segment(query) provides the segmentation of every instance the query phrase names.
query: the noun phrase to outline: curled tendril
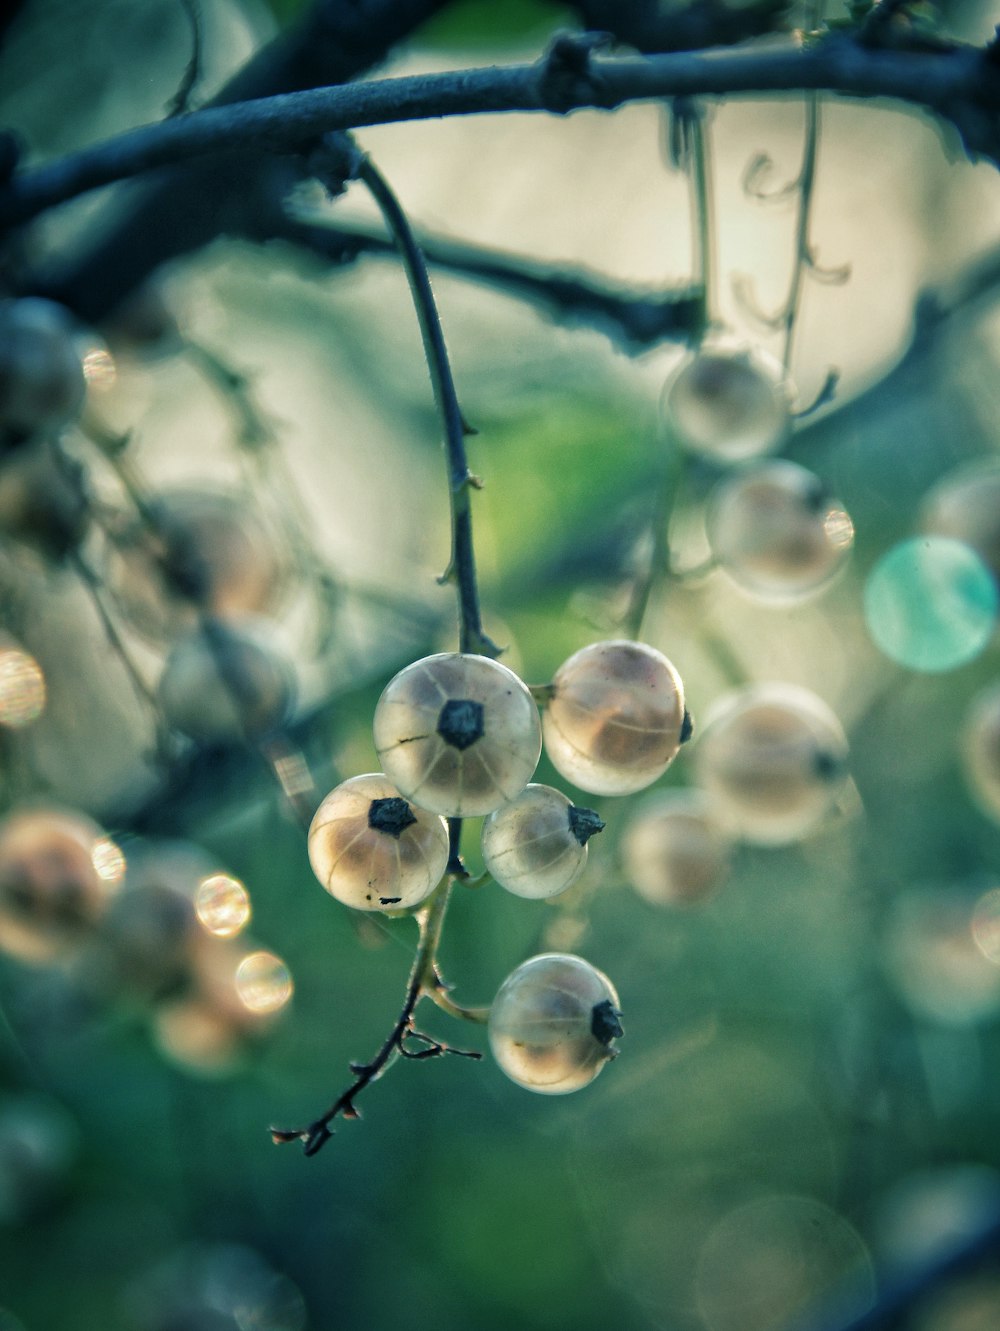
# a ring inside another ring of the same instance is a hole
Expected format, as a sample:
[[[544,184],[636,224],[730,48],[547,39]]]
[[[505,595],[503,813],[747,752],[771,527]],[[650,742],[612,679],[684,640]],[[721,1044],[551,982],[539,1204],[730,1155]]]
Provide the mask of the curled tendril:
[[[788,304],[783,304],[777,311],[770,313],[764,311],[758,303],[752,278],[745,274],[738,273],[733,275],[731,286],[734,298],[744,314],[764,330],[771,332],[779,331],[786,326],[788,315]]]
[[[776,171],[775,163],[768,153],[760,152],[751,159],[745,170],[742,181],[742,190],[746,196],[760,202],[769,203],[778,203],[786,201],[794,197],[801,187],[802,181],[801,173],[782,184],[776,186],[771,183]]]
[[[801,420],[809,417],[834,400],[839,384],[841,373],[837,367],[829,367],[824,382],[815,398],[809,405],[793,413],[794,419]]]
[[[702,118],[703,112],[689,97],[676,97],[665,106],[665,113],[663,143],[663,152],[670,166],[675,170],[684,171],[688,170],[692,161],[694,150],[692,127]]]
[[[846,284],[852,275],[852,266],[849,262],[836,267],[826,267],[820,264],[815,250],[809,247],[803,255],[803,261],[807,270],[813,279],[821,285],[838,286]]]

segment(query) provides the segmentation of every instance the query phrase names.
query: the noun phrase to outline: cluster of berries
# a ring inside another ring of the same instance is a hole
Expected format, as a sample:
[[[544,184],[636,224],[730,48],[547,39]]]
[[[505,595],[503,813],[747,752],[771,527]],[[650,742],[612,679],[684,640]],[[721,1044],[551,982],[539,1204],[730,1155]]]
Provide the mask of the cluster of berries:
[[[642,789],[661,776],[691,732],[681,679],[672,664],[654,648],[630,641],[608,641],[587,646],[566,661],[545,689],[542,720],[531,691],[508,667],[483,656],[454,653],[435,654],[406,667],[388,683],[374,711],[374,742],[384,772],[349,778],[328,794],[315,815],[308,835],[310,861],[320,883],[336,898],[354,909],[392,913],[420,908],[455,864],[448,820],[484,815],[481,852],[490,875],[505,889],[524,898],[549,898],[569,887],[584,870],[588,839],[604,825],[595,812],[578,807],[554,787],[530,783],[544,745],[555,769],[582,791],[620,795]],[[489,1032],[492,1051],[501,1068],[518,1084],[548,1094],[573,1091],[590,1082],[615,1052],[613,1042],[622,1032],[617,993],[606,976],[578,956],[545,953],[526,962],[505,979],[490,1009]]]

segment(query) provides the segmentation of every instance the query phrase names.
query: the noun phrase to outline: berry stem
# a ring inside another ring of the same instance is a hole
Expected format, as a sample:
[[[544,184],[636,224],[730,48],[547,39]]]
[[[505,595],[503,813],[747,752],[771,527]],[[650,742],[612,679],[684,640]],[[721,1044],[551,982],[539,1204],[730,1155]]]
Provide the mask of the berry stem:
[[[370,1062],[350,1065],[355,1080],[333,1102],[324,1114],[305,1127],[291,1130],[271,1128],[271,1136],[276,1145],[301,1140],[307,1157],[316,1154],[333,1134],[330,1124],[338,1117],[350,1119],[359,1117],[354,1100],[370,1083],[378,1078],[396,1056],[424,1059],[448,1054],[479,1059],[479,1052],[457,1049],[417,1030],[413,1023],[414,1011],[422,997],[429,997],[451,1015],[474,1021],[485,1022],[487,1009],[465,1009],[447,997],[447,989],[438,972],[436,956],[453,881],[450,874],[439,885],[424,907],[416,913],[419,932],[418,944],[408,979],[403,1006],[390,1032]],[[422,1047],[416,1053],[406,1042],[416,1040]]]
[[[401,205],[380,172],[365,156],[358,165],[357,177],[365,184],[379,208],[399,250],[406,271],[420,327],[434,393],[443,426],[448,473],[452,536],[451,557],[446,578],[455,582],[458,601],[459,651],[497,658],[501,650],[483,633],[474,555],[470,490],[479,486],[468,467],[464,439],[470,431],[460,408],[443,334],[425,260]]]
[[[706,320],[710,320],[714,306],[714,203],[711,184],[709,141],[704,109],[694,104],[685,111],[690,157],[691,202],[693,218],[693,244],[695,255],[695,282],[701,290]]]
[[[782,363],[786,372],[790,369],[794,336],[800,306],[803,275],[812,262],[812,252],[809,237],[809,230],[817,160],[820,110],[818,93],[808,93],[805,99],[805,137],[802,162],[798,179],[798,204],[795,233],[795,248],[791,281],[783,312],[784,332]]]

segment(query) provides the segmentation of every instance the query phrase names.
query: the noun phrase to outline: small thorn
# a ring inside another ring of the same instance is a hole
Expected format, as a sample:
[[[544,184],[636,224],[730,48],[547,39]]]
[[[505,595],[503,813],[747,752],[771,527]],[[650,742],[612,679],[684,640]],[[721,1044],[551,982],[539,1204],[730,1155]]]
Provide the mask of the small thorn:
[[[301,1130],[283,1130],[271,1127],[269,1131],[274,1144],[286,1144],[303,1138],[303,1134]]]
[[[313,1128],[305,1139],[304,1154],[308,1157],[317,1153],[333,1135],[329,1128],[324,1124]]]

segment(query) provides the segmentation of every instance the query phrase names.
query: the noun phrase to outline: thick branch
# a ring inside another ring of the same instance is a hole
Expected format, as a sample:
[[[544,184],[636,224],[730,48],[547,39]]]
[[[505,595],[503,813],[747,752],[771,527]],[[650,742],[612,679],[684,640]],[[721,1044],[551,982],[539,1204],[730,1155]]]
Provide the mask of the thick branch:
[[[586,107],[612,109],[626,102],[684,96],[719,96],[817,90],[857,97],[884,97],[928,110],[957,126],[969,149],[1000,162],[1000,68],[987,51],[967,46],[932,52],[868,49],[848,36],[836,35],[808,49],[762,47],[632,58],[594,58],[568,78],[565,66],[548,58],[533,64],[404,77],[306,91],[205,110],[129,132],[91,148],[18,175],[0,191],[0,226],[24,222],[49,208],[100,186],[181,161],[241,149],[280,154],[302,150],[328,131],[393,122],[503,112],[569,111]]]
[[[637,351],[664,341],[687,342],[703,328],[704,305],[700,290],[679,286],[666,294],[632,291],[603,283],[584,271],[550,265],[485,248],[425,234],[420,237],[420,247],[430,266],[486,284],[534,304],[563,323],[581,322],[604,332],[613,340]],[[397,257],[397,248],[383,237],[360,227],[333,226],[289,221],[275,238],[287,240],[337,265],[349,263],[364,255]]]
[[[32,289],[68,305],[83,319],[98,323],[165,261],[198,249],[222,233],[263,240],[276,218],[282,197],[303,173],[300,165],[258,152],[252,140],[230,146],[238,150],[200,161],[185,153],[167,155],[156,164],[173,168],[147,181],[123,202],[124,208],[111,222],[103,221],[94,240],[51,264]],[[298,22],[256,53],[212,100],[213,109],[279,94],[346,82],[374,65],[451,0],[315,0]]]
[[[723,0],[694,0],[684,7],[662,4],[660,0],[571,0],[570,6],[589,30],[610,32],[619,40],[645,53],[677,52],[731,44],[770,32],[776,27],[776,17],[788,8],[787,0],[760,0],[752,5],[732,5]]]

